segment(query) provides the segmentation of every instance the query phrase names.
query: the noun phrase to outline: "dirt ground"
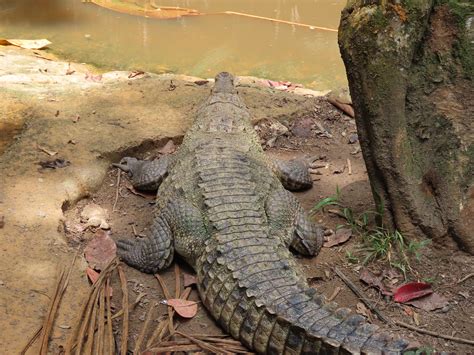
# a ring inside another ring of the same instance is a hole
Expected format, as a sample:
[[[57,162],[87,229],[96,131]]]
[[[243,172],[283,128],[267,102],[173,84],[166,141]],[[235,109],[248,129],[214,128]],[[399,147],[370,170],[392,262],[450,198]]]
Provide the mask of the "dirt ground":
[[[171,139],[177,146],[192,119],[192,111],[209,91],[210,84],[196,84],[194,79],[148,76],[131,79],[122,75],[120,80],[102,83],[87,81],[78,90],[25,92],[21,84],[0,93],[5,103],[1,108],[5,116],[18,115],[22,126],[13,130],[17,137],[6,144],[5,152],[0,157],[3,179],[0,195],[2,248],[0,264],[0,327],[5,330],[0,336],[0,347],[10,353],[17,353],[43,321],[58,270],[66,268],[75,254],[79,256],[55,324],[50,352],[60,353],[70,333],[79,309],[90,286],[85,273],[87,264],[83,257],[84,248],[97,231],[93,228],[83,229],[79,214],[92,202],[106,209],[112,238],[146,234],[152,218],[153,198],[136,195],[127,186],[127,178],[122,174],[118,185],[117,171],[109,165],[127,154],[147,159],[159,157],[161,149]],[[357,214],[374,209],[364,164],[356,138],[355,122],[328,103],[325,97],[276,90],[256,85],[255,80],[242,80],[238,89],[255,119],[256,127],[270,156],[316,160],[313,189],[295,195],[308,211],[323,198],[334,195],[340,189],[340,202]],[[420,260],[411,262],[414,271],[408,275],[409,280],[430,280],[436,293],[446,298],[447,304],[440,309],[428,311],[397,303],[358,280],[364,265],[347,257],[347,251],[357,256],[362,237],[354,234],[349,241],[341,245],[323,249],[315,259],[298,258],[312,286],[342,306],[361,311],[360,301],[333,271],[336,266],[345,273],[387,317],[450,336],[471,339],[474,332],[473,278],[474,260],[447,242],[432,243],[421,250]],[[130,301],[134,300],[141,294],[145,294],[130,315],[130,350],[143,325],[149,304],[165,298],[155,278],[125,266]],[[392,326],[391,331],[431,350],[464,353],[474,352],[474,347]],[[200,304],[197,315],[188,321],[180,319],[181,331],[190,334],[222,334]],[[328,211],[314,214],[314,218],[328,230],[328,235],[346,220]],[[60,157],[70,161],[71,166],[55,169],[40,169],[37,162]],[[165,283],[174,293],[175,271],[171,268],[162,273]],[[114,306],[119,309],[121,297],[118,281],[114,279]],[[374,272],[387,270],[387,263],[380,261],[367,266]],[[403,276],[397,275],[391,279],[392,286],[404,284]],[[177,259],[181,270],[192,273],[182,260]],[[372,313],[365,311],[375,324],[382,325]],[[59,153],[51,157],[37,146]],[[148,331],[148,336],[158,324],[158,316]],[[189,298],[198,301],[197,291],[193,290]],[[160,316],[166,313],[166,306],[159,305]],[[115,332],[119,341],[120,331],[117,322]],[[36,346],[29,353],[36,353]]]
[[[311,259],[299,258],[311,284],[329,298],[336,292],[332,299],[340,305],[355,309],[360,301],[335,274],[333,268],[338,267],[371,299],[384,314],[394,320],[398,320],[448,335],[469,338],[474,329],[473,306],[470,296],[473,284],[472,278],[457,284],[474,266],[472,258],[448,248],[442,249],[428,247],[423,249],[420,261],[413,264],[413,274],[408,276],[409,280],[416,280],[416,276],[423,280],[434,279],[434,289],[449,300],[449,304],[441,309],[430,312],[395,303],[388,298],[383,298],[379,292],[358,281],[362,263],[349,263],[346,251],[355,253],[361,243],[360,236],[354,235],[350,241],[339,247],[323,248],[321,254]],[[374,210],[368,181],[358,143],[349,143],[350,138],[355,139],[356,132],[353,120],[337,111],[323,98],[313,98],[310,110],[296,113],[282,120],[289,128],[288,132],[278,137],[267,150],[269,155],[285,159],[297,158],[306,159],[316,158],[322,167],[314,177],[314,186],[311,190],[295,194],[306,209],[310,210],[321,199],[336,194],[336,189],[340,188],[342,204],[353,209],[355,213]],[[143,236],[147,234],[152,216],[153,195],[147,198],[136,194],[123,177],[117,187],[117,169],[111,169],[99,190],[88,198],[81,201],[66,213],[66,235],[71,246],[80,248],[95,235],[95,229],[77,233],[81,212],[89,203],[95,203],[109,211],[116,210],[109,215],[113,238]],[[130,299],[135,299],[141,293],[147,294],[131,316],[131,346],[141,330],[150,301],[165,299],[154,276],[143,274],[127,266],[130,287]],[[427,349],[452,352],[471,352],[474,348],[433,337],[421,335],[402,328],[391,328],[393,332],[405,337],[415,344],[421,344]],[[205,310],[201,306],[196,317],[183,323],[181,330],[190,334],[222,334]],[[346,222],[342,217],[329,213],[318,213],[313,217],[329,230],[335,230],[337,226]],[[271,128],[274,117],[256,124],[264,143],[276,136]],[[137,151],[135,156],[148,159],[159,158],[163,146],[154,149]],[[171,268],[161,273],[169,289],[174,293],[175,281],[175,270]],[[379,262],[368,266],[373,271],[387,270],[387,263]],[[186,273],[193,273],[183,260],[177,262]],[[199,301],[197,291],[193,289],[190,299]],[[161,315],[166,314],[166,306],[160,306]],[[382,325],[373,314],[369,312],[374,322]],[[396,286],[405,283],[400,275]],[[298,130],[298,126],[309,127],[308,131]],[[351,173],[347,168],[350,159]],[[326,133],[320,131],[321,126]],[[174,140],[179,144],[179,138]]]

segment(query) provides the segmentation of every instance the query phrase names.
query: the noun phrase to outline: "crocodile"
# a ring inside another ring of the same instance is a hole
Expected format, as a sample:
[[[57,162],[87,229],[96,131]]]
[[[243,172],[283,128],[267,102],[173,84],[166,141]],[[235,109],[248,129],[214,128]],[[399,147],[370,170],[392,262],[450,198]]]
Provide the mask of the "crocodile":
[[[327,301],[319,292],[309,286],[291,251],[308,256],[315,256],[319,251],[323,241],[323,228],[311,221],[290,190],[298,190],[311,187],[312,183],[306,164],[298,160],[274,161],[266,157],[251,121],[251,115],[238,94],[231,73],[222,72],[217,75],[210,96],[198,109],[193,123],[176,153],[149,162],[125,156],[116,166],[127,172],[135,188],[149,190],[158,189],[156,208],[149,236],[141,239],[121,239],[117,241],[118,255],[129,265],[146,273],[154,273],[171,265],[175,251],[196,270],[199,295],[205,307],[222,328],[249,348],[261,354],[380,353],[399,354],[407,345],[406,341],[394,338],[361,316]]]

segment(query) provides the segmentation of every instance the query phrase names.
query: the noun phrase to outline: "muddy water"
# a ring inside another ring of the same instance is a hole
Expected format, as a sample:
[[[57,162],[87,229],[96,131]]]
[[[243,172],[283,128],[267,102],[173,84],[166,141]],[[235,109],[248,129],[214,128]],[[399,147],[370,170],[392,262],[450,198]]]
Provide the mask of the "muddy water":
[[[51,50],[73,61],[92,63],[105,69],[117,69],[183,73],[207,78],[221,70],[227,70],[242,75],[252,75],[302,83],[309,87],[320,89],[334,88],[347,84],[337,45],[337,33],[317,30],[230,15],[216,15],[196,16],[170,20],[156,20],[121,14],[90,4],[84,4],[79,0],[5,0],[0,6],[0,37],[14,38],[49,38],[53,43]],[[155,4],[162,6],[178,6],[192,8],[205,13],[213,13],[223,11],[234,11],[337,29],[344,0],[156,0]]]

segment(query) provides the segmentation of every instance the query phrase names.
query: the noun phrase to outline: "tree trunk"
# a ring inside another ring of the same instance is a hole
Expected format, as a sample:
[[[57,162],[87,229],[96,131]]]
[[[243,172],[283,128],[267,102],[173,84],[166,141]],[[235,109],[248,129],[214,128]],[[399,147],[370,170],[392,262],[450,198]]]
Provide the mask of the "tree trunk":
[[[354,106],[358,131],[376,205],[386,211],[385,222],[390,228],[397,229],[407,235],[425,235],[441,243],[453,238],[462,249],[474,254],[474,39],[474,6],[470,0],[349,0],[342,14],[339,32],[339,44],[348,76],[350,90]]]

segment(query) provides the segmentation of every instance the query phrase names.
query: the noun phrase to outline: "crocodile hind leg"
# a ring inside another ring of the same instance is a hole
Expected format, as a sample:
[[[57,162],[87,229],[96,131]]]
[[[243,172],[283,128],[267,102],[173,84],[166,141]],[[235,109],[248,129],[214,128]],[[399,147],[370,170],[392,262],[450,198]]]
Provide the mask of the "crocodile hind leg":
[[[276,174],[285,188],[291,191],[296,191],[305,190],[311,188],[313,184],[313,182],[308,170],[308,165],[304,161],[295,159],[291,160],[287,160],[273,159],[273,169]]]
[[[159,159],[151,161],[140,160],[130,157],[126,157],[122,158],[119,164],[114,163],[112,165],[127,173],[134,187],[141,190],[157,190],[159,186],[167,175],[169,166],[171,161],[171,156],[165,156]]]
[[[123,239],[116,241],[118,256],[127,264],[145,273],[154,273],[169,266],[173,259],[174,252],[172,231],[169,224],[166,213],[161,213],[154,221],[150,229],[150,233],[146,238],[134,239]]]
[[[321,226],[317,225],[310,220],[296,198],[288,191],[280,188],[268,197],[265,207],[271,231],[271,232],[281,237],[286,245],[292,248],[301,254],[311,256],[317,255],[323,243],[323,231]]]
[[[208,234],[205,228],[200,211],[190,203],[181,197],[174,197],[164,208],[160,210],[151,227],[149,236],[145,238],[132,240],[124,239],[117,241],[118,255],[129,265],[147,273],[155,273],[159,270],[163,269],[170,265],[173,259],[173,255],[175,250],[189,262],[195,259],[203,245],[203,240]]]

